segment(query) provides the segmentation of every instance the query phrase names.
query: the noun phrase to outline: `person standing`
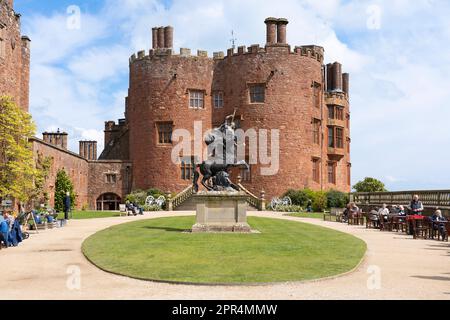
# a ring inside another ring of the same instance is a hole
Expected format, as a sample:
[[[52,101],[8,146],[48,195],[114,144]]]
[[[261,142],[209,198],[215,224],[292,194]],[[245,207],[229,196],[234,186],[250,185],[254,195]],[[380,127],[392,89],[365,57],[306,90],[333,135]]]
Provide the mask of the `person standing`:
[[[412,215],[422,215],[424,208],[423,204],[420,200],[419,202],[419,197],[418,195],[414,195],[409,208]],[[416,222],[417,221],[410,220],[409,223],[409,234],[412,235],[414,234],[414,226]]]
[[[69,214],[71,207],[71,201],[70,192],[67,192],[65,197],[64,200],[64,206],[65,220],[68,220],[69,218]]]
[[[422,215],[424,210],[423,202],[419,201],[419,197],[418,195],[414,195],[412,202],[411,200],[410,208],[413,214],[416,215]]]

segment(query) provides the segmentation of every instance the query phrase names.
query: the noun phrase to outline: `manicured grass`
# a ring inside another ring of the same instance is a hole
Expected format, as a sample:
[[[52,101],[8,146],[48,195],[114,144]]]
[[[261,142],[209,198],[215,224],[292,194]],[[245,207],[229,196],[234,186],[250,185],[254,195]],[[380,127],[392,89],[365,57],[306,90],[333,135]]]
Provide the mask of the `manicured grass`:
[[[324,213],[291,213],[293,214],[288,214],[288,216],[303,218],[310,218],[319,219],[323,219],[324,215]]]
[[[99,211],[73,211],[71,214],[71,219],[77,220],[86,219],[104,218],[113,217],[119,217],[120,213],[119,212]],[[64,213],[60,213],[58,216],[58,219],[64,219]]]
[[[367,248],[363,241],[349,235],[320,227],[284,220],[250,217],[249,222],[253,229],[260,231],[260,234],[194,234],[182,232],[191,228],[194,223],[195,217],[175,217],[141,221],[124,224],[104,230],[88,238],[83,244],[83,252],[93,263],[104,270],[141,279],[201,283],[253,283],[294,281],[314,279],[340,274],[352,270],[361,260]]]

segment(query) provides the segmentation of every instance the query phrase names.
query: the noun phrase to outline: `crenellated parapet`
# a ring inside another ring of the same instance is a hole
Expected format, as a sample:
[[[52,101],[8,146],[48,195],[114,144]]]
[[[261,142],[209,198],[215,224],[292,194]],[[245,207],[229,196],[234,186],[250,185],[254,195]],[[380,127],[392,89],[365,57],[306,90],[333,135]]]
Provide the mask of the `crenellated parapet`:
[[[208,56],[208,52],[204,50],[197,50],[197,54],[195,55],[192,54],[191,49],[185,48],[180,48],[179,54],[174,54],[174,51],[171,49],[152,49],[148,51],[143,50],[136,53],[132,55],[129,60],[130,64],[136,61],[143,60],[148,60],[162,58],[167,58],[174,57],[181,58],[179,57],[186,58],[205,58],[212,59]],[[220,57],[222,53],[214,53],[214,58]]]

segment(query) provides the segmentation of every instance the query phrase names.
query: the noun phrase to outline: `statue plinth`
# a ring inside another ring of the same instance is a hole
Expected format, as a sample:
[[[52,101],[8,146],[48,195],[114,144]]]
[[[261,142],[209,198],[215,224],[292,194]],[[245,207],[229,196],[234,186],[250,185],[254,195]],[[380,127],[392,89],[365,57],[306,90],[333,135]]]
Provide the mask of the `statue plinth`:
[[[231,192],[227,191],[219,192],[209,191],[211,192],[202,192],[194,195],[193,199],[196,204],[196,223],[192,228],[192,233],[207,232],[226,232],[247,233],[251,232],[251,229],[247,222],[247,194],[240,192]]]

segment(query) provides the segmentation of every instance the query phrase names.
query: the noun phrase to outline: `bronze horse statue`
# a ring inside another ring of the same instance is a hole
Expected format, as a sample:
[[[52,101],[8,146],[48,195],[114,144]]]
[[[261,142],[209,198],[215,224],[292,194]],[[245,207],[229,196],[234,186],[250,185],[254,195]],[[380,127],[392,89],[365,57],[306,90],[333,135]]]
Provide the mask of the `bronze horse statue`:
[[[229,173],[228,173],[231,168],[243,168],[248,170],[249,168],[248,164],[244,162],[239,162],[235,164],[218,164],[214,162],[205,161],[201,164],[199,164],[195,167],[200,169],[200,173],[195,169],[194,175],[194,179],[193,184],[195,193],[197,193],[199,189],[198,181],[201,173],[203,177],[201,183],[208,191],[224,191],[233,189],[239,192],[240,188],[230,181],[229,177]],[[209,185],[208,182],[212,182]]]
[[[241,189],[238,186],[232,183],[229,177],[229,170],[232,168],[240,168],[249,169],[249,165],[244,161],[235,161],[235,150],[237,146],[238,139],[235,133],[235,125],[234,120],[236,113],[236,109],[234,114],[226,118],[225,123],[218,128],[216,128],[205,138],[205,142],[208,147],[212,145],[219,149],[219,151],[223,151],[222,157],[217,158],[214,152],[208,160],[196,165],[194,173],[193,187],[195,192],[197,193],[199,189],[198,181],[201,173],[203,177],[201,184],[209,191],[227,191],[234,190],[238,191]],[[233,148],[227,148],[227,143],[232,145]],[[199,174],[197,168],[201,169]],[[212,144],[216,142],[216,146]],[[230,123],[227,122],[231,119]]]

